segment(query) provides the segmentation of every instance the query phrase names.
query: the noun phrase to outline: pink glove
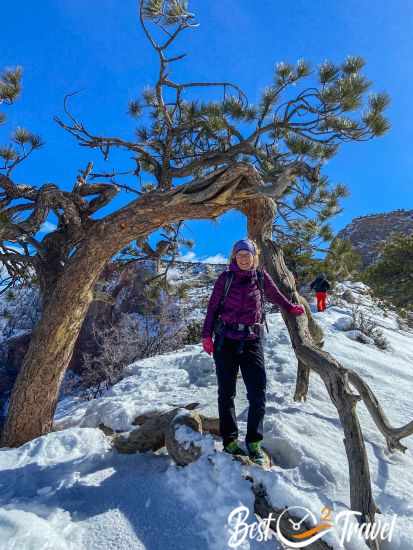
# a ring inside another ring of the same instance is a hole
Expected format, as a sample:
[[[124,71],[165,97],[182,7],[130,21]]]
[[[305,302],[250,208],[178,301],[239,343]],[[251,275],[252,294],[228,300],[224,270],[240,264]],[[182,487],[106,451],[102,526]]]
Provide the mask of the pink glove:
[[[202,344],[204,351],[210,355],[212,354],[214,350],[214,346],[213,341],[211,337],[207,337],[202,339]]]
[[[290,313],[296,316],[298,316],[304,313],[305,311],[305,310],[303,306],[298,304],[295,304],[290,308],[289,313]]]

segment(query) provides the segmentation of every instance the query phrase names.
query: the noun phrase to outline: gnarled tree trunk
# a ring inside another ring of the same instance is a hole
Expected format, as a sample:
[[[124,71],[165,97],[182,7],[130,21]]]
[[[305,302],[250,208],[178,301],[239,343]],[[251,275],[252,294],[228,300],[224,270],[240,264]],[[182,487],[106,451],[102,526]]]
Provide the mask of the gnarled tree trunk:
[[[10,402],[8,415],[2,436],[2,445],[18,446],[38,436],[49,432],[52,428],[53,418],[61,384],[66,369],[69,364],[78,335],[89,306],[93,298],[93,287],[107,260],[106,255],[98,253],[98,248],[92,239],[78,254],[75,261],[68,267],[58,281],[51,295],[47,297],[41,318],[33,332],[29,347],[14,386]]]

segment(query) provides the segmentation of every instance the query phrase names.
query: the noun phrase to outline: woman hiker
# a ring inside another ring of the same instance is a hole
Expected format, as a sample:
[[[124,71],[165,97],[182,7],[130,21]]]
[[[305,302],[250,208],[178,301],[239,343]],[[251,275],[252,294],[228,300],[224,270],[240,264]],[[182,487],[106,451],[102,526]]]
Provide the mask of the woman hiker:
[[[310,288],[316,292],[317,308],[319,312],[325,311],[326,307],[327,290],[329,290],[331,286],[324,273],[320,273],[316,278],[310,285]]]
[[[248,239],[236,241],[233,247],[228,270],[221,273],[215,283],[209,302],[202,332],[203,349],[214,357],[218,386],[218,403],[220,431],[225,451],[232,454],[247,454],[238,444],[238,429],[234,403],[237,375],[239,366],[246,387],[249,404],[246,436],[245,440],[248,454],[254,462],[263,465],[266,457],[260,447],[263,436],[263,424],[266,401],[266,376],[262,341],[264,322],[264,295],[271,302],[280,306],[290,313],[298,316],[305,312],[303,306],[291,303],[279,290],[267,272],[258,270],[258,251],[254,242]],[[215,338],[213,342],[212,336],[214,332]]]

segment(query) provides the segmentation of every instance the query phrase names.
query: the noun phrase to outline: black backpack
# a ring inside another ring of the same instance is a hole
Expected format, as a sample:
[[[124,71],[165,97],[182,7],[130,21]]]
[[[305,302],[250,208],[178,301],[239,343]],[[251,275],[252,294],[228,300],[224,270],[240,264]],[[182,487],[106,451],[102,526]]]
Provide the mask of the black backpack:
[[[261,298],[261,308],[262,316],[261,323],[265,324],[268,333],[268,327],[266,319],[265,310],[264,285],[264,275],[261,270],[257,270],[257,280]],[[217,312],[218,317],[222,309],[225,299],[227,296],[231,285],[233,280],[234,275],[233,271],[227,270],[226,273],[226,279],[225,284],[224,291],[219,304]]]
[[[328,290],[330,290],[330,284],[328,280],[324,277],[319,276],[311,283],[310,288],[316,291],[317,292],[324,292]]]

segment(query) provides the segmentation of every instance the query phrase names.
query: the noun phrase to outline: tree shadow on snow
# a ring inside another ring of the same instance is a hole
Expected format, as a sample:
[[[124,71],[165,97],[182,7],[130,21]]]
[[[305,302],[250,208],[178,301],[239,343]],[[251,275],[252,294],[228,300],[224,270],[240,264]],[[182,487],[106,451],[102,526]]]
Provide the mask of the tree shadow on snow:
[[[169,456],[152,454],[121,455],[112,451],[100,456],[86,457],[60,464],[44,466],[32,463],[19,468],[1,471],[0,484],[0,505],[8,504],[13,498],[13,508],[31,511],[45,518],[54,507],[70,512],[72,523],[80,522],[85,529],[85,548],[106,548],[105,534],[110,536],[111,547],[131,550],[144,547],[149,550],[196,548],[200,550],[208,549],[207,539],[202,534],[203,524],[194,517],[194,510],[187,504],[176,497],[167,486],[164,474],[172,462]]]

